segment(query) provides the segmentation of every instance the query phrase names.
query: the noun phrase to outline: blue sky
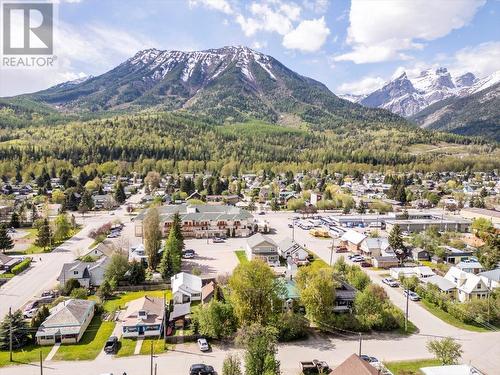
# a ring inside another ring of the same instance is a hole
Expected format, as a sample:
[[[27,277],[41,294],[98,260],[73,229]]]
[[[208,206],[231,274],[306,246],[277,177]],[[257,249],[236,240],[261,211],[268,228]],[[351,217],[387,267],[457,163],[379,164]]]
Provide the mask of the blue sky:
[[[411,76],[424,69],[445,65],[455,74],[470,71],[481,77],[500,69],[500,0],[297,0],[293,1],[271,0],[59,0],[55,53],[58,57],[58,69],[49,71],[32,70],[1,72],[0,95],[11,95],[42,89],[54,84],[89,74],[98,75],[116,66],[139,50],[154,47],[159,49],[198,50],[221,47],[227,45],[246,45],[273,56],[295,71],[323,82],[335,93],[367,93],[404,70]]]

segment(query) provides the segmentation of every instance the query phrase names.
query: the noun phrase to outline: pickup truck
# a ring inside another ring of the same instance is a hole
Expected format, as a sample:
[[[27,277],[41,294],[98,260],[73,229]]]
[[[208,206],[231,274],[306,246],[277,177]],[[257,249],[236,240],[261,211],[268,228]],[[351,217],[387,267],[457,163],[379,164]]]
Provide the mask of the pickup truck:
[[[303,374],[327,374],[331,372],[331,370],[327,363],[325,361],[321,361],[316,359],[312,360],[313,361],[300,362],[300,366]]]
[[[104,348],[104,352],[107,354],[111,354],[116,352],[118,348],[118,338],[115,336],[111,336],[106,342]]]

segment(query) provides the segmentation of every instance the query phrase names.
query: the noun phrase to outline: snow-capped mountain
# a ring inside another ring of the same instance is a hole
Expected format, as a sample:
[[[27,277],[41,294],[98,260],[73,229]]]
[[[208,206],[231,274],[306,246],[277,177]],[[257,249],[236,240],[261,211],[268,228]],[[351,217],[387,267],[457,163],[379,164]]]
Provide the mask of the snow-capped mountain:
[[[387,109],[394,113],[407,117],[411,117],[431,105],[445,99],[452,97],[464,97],[476,93],[489,87],[500,81],[500,71],[482,79],[478,79],[474,74],[469,72],[454,78],[446,68],[442,67],[434,70],[430,69],[422,71],[417,77],[409,78],[406,73],[401,74],[400,76],[387,83],[381,88],[362,98],[356,102],[369,107],[375,107]]]
[[[189,52],[148,49],[140,51],[117,67],[99,76],[93,77],[80,83],[66,83],[29,95],[33,99],[65,109],[78,111],[137,110],[153,107],[160,110],[186,109],[192,112],[200,112],[221,119],[242,120],[249,117],[273,121],[296,123],[302,121],[321,123],[328,121],[347,121],[354,117],[369,121],[383,118],[389,121],[402,121],[397,117],[385,111],[369,109],[339,98],[320,82],[297,74],[272,57],[243,46],[230,46],[223,48]]]

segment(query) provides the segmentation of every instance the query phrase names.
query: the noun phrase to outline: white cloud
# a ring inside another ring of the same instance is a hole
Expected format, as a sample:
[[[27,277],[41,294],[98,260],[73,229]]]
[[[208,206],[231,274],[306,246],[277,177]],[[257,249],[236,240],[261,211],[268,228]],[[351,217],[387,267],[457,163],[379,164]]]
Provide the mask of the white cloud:
[[[486,0],[462,0],[446,1],[424,0],[384,0],[374,1],[352,0],[350,12],[350,24],[348,31],[347,43],[352,46],[352,51],[335,57],[338,62],[348,60],[358,63],[376,62],[408,58],[404,51],[423,48],[422,42],[433,40],[449,34],[452,30],[461,28],[469,23],[478,9],[484,4]]]
[[[326,24],[324,17],[317,19],[301,21],[297,27],[285,35],[283,39],[283,47],[290,49],[297,49],[306,52],[314,52],[319,50],[325,42],[327,37],[330,33],[330,31]]]
[[[254,50],[255,49],[259,50],[267,47],[267,41],[254,41],[251,46]]]
[[[479,77],[484,77],[496,71],[500,70],[500,41],[491,41],[489,42],[482,43],[474,47],[467,47],[462,49],[455,53],[453,60],[450,65],[450,70],[457,74],[468,72],[472,72]]]
[[[275,32],[281,35],[284,35],[292,29],[292,21],[297,21],[300,16],[301,8],[293,3],[283,3],[280,1],[275,1],[271,2],[254,2],[250,5],[249,10],[251,15],[246,17],[242,14],[237,14],[236,21],[241,27],[246,36],[253,36],[256,32],[261,31]]]
[[[368,94],[378,89],[384,84],[385,80],[380,77],[371,77],[367,76],[358,81],[348,82],[344,83],[337,87],[336,93],[344,94],[348,94],[359,95]]]
[[[228,1],[224,0],[189,0],[189,7],[203,6],[210,9],[216,10],[222,12],[226,14],[232,14],[233,10],[231,6]]]
[[[329,4],[329,0],[304,0],[303,3],[304,8],[314,11],[314,12],[319,14],[323,14],[327,11]]]

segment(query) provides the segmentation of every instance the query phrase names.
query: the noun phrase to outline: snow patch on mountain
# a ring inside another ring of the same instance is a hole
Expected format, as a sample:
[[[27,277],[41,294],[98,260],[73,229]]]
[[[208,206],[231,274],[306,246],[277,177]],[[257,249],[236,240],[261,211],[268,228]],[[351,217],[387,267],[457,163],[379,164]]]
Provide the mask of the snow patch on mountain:
[[[386,83],[383,87],[360,99],[356,102],[369,107],[377,107],[387,109],[395,113],[405,117],[409,117],[419,112],[425,108],[439,101],[452,97],[464,97],[481,91],[499,82],[500,82],[500,70],[483,79],[479,79],[469,72],[454,78],[446,68],[442,67],[437,69],[428,69],[423,71],[416,77],[410,78],[404,73],[398,77]],[[343,95],[342,97],[349,100],[349,96]]]

